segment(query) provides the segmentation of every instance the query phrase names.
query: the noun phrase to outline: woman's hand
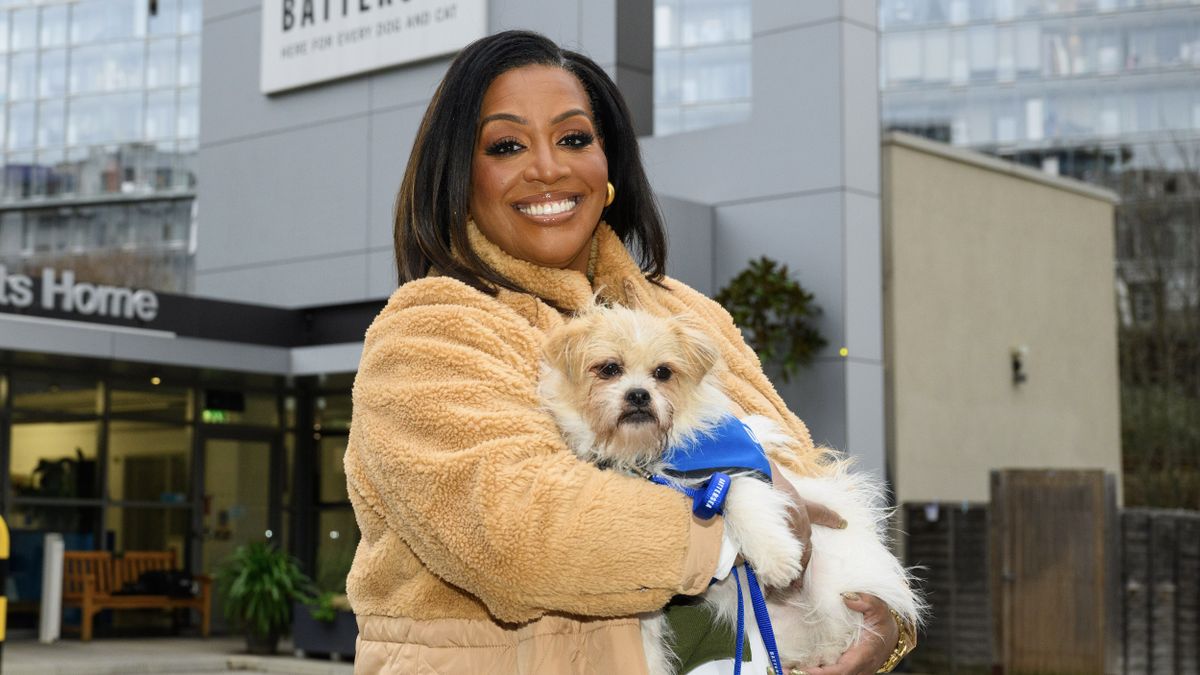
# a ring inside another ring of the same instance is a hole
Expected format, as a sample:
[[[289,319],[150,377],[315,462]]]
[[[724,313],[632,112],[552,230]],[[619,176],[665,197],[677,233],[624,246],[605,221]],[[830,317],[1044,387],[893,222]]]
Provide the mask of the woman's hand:
[[[843,529],[847,524],[840,515],[823,505],[805,500],[779,469],[774,461],[770,461],[773,487],[788,493],[794,505],[790,512],[790,524],[793,535],[800,541],[803,547],[803,552],[801,561],[802,569],[806,570],[811,556],[811,537],[812,525],[819,525],[836,529]],[[790,586],[790,590],[797,591],[803,587],[804,577],[803,572]]]
[[[863,613],[866,627],[859,640],[846,651],[834,665],[805,668],[791,664],[784,664],[785,675],[872,675],[887,662],[899,639],[899,630],[886,604],[877,597],[867,594],[847,593],[844,601],[848,608]]]

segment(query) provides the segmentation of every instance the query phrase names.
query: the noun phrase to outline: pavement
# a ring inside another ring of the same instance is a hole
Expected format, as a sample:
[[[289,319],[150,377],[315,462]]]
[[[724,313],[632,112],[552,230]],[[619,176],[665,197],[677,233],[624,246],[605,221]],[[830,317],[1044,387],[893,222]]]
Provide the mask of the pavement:
[[[254,656],[245,653],[244,638],[215,637],[206,639],[196,638],[162,637],[134,639],[110,639],[98,638],[88,643],[69,638],[48,645],[32,640],[9,640],[3,644],[2,666],[0,673],[7,675],[193,675],[234,672],[292,675],[352,675],[353,663],[331,661],[324,658],[299,658],[293,656],[290,641],[281,641],[278,656]]]

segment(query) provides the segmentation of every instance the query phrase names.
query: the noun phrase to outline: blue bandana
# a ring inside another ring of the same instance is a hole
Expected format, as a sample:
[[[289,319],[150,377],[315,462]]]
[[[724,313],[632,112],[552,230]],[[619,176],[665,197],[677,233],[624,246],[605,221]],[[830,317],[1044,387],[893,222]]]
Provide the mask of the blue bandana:
[[[731,473],[749,471],[768,483],[771,476],[769,461],[764,451],[747,426],[735,417],[727,416],[707,434],[699,437],[690,443],[669,449],[667,453],[668,469],[664,472],[671,476],[686,478],[704,478],[716,472]]]

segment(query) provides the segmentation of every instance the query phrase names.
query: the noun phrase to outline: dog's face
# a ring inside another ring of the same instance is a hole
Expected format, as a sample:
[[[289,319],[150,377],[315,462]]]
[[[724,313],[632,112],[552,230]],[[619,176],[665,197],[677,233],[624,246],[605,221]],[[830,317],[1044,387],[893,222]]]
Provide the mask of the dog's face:
[[[593,455],[585,458],[595,461],[609,461],[629,467],[643,466],[662,455],[675,423],[689,418],[693,408],[702,403],[697,392],[718,361],[718,352],[702,332],[683,319],[657,317],[645,312],[618,307],[598,307],[569,322],[550,336],[543,351],[548,369],[543,378],[543,396],[576,451]]]

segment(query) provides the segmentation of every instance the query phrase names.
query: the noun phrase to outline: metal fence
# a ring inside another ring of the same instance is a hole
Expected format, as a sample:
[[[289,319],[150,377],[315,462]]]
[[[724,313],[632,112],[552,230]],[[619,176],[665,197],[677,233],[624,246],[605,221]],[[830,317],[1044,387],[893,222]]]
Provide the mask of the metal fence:
[[[930,503],[926,504],[906,504],[902,510],[906,535],[906,564],[917,567],[915,573],[920,579],[923,592],[931,607],[930,619],[919,635],[918,649],[906,660],[910,670],[929,673],[986,673],[991,671],[991,635],[992,625],[988,575],[988,537],[987,506],[983,504]]]
[[[1123,657],[1126,675],[1174,674],[1200,674],[1200,512],[1134,508],[1122,511],[1122,553],[1121,566]]]

